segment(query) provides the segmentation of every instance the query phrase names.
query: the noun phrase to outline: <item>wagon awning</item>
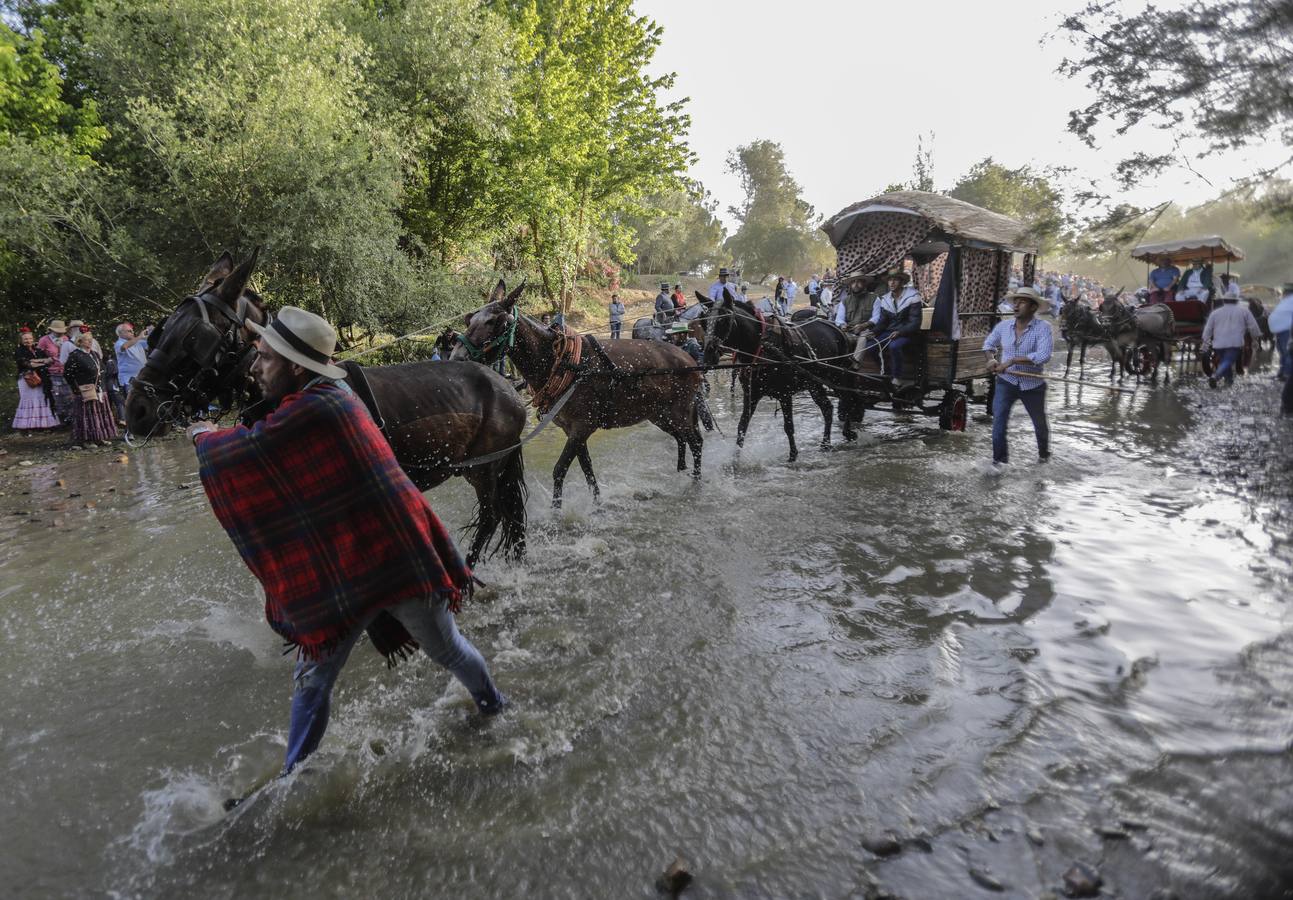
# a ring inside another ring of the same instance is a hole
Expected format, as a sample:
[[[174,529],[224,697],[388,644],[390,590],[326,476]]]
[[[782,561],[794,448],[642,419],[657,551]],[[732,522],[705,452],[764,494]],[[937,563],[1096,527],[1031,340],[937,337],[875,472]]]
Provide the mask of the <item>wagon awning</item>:
[[[902,213],[923,217],[947,237],[1017,252],[1036,254],[1036,249],[1023,224],[1008,217],[948,196],[920,191],[900,191],[885,194],[850,205],[827,220],[820,228],[837,249],[855,226],[865,223],[865,217],[874,213]]]
[[[1231,262],[1244,260],[1245,256],[1242,249],[1228,242],[1220,236],[1214,235],[1155,243],[1141,244],[1131,251],[1131,258],[1148,263],[1156,263],[1160,257],[1167,256],[1175,263],[1202,259],[1213,262]]]

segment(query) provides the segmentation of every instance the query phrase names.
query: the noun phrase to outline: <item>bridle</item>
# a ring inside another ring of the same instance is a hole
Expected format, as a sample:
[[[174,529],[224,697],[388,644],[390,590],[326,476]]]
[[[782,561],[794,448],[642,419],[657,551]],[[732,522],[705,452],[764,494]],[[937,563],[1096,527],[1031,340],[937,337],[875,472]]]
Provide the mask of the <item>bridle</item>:
[[[226,397],[217,417],[229,411],[235,394],[244,399],[245,392],[234,389],[245,387],[246,377],[256,351],[254,342],[243,337],[251,305],[245,294],[239,296],[236,308],[231,308],[213,292],[218,285],[210,285],[199,293],[186,297],[176,312],[190,300],[196,304],[201,318],[191,318],[178,334],[174,331],[157,342],[148,355],[145,367],[132,383],[132,388],[156,401],[156,422],[144,440],[148,440],[161,424],[176,426],[185,424],[200,413],[205,416],[212,397]],[[168,375],[167,380],[159,383],[147,378],[146,373]],[[165,320],[159,326],[159,335],[164,333]]]
[[[465,350],[468,358],[472,361],[492,366],[502,356],[514,346],[516,330],[519,319],[515,314],[509,314],[510,322],[507,328],[477,345],[468,338],[465,333],[459,333],[455,337]]]

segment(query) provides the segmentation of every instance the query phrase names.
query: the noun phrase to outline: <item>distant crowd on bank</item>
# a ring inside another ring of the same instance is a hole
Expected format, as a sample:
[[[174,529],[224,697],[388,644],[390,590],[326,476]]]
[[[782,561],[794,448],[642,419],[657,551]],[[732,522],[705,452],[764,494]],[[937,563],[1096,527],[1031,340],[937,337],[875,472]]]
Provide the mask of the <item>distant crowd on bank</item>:
[[[56,318],[47,323],[44,334],[38,337],[29,327],[20,327],[15,355],[19,403],[12,422],[12,429],[26,433],[59,429],[68,429],[72,445],[105,445],[118,438],[125,426],[124,413],[125,398],[131,383],[145,364],[150,325],[137,333],[130,321],[118,324],[107,354],[87,323],[76,319],[66,322]]]

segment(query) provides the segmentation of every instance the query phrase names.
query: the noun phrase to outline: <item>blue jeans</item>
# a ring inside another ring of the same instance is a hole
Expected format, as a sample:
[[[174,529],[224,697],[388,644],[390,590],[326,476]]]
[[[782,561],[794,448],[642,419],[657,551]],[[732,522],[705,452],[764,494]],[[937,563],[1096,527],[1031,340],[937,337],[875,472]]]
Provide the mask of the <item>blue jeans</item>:
[[[622,324],[621,322],[610,322],[610,331],[611,339],[620,339]]]
[[[877,333],[868,345],[867,351],[879,364],[879,344],[889,337],[886,347],[886,354],[889,364],[888,375],[893,378],[901,378],[903,367],[901,351],[909,342],[910,338],[903,336],[892,336],[891,332],[886,331]]]
[[[1235,376],[1234,369],[1240,358],[1243,348],[1238,346],[1231,348],[1216,348],[1220,356],[1220,362],[1213,376],[1217,380],[1224,378],[1227,384],[1232,384]]]
[[[429,657],[452,673],[468,689],[481,712],[496,713],[506,701],[493,682],[483,657],[457,630],[453,616],[444,600],[412,600],[384,610],[400,621]],[[353,630],[327,657],[317,660],[302,659],[297,662],[293,677],[295,689],[291,705],[290,725],[284,772],[289,772],[319,746],[327,726],[330,712],[330,697],[338,676],[356,642],[367,626],[367,622]]]
[[[1007,428],[1011,409],[1016,401],[1022,401],[1032,421],[1036,435],[1039,457],[1046,459],[1049,455],[1049,428],[1045,410],[1046,385],[1022,391],[1017,385],[997,377],[994,387],[992,437],[994,463],[1008,463]]]
[[[1290,336],[1293,332],[1285,330],[1274,335],[1279,357],[1279,366],[1278,373],[1281,378],[1288,379],[1293,372],[1293,355],[1290,351]]]

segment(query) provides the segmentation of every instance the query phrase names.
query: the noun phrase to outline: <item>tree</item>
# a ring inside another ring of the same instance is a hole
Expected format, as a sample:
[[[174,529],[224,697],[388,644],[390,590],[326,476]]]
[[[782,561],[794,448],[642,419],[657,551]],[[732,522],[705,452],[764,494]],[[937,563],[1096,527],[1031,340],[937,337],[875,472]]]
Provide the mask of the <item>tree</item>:
[[[1293,64],[1293,6],[1284,0],[1196,0],[1174,10],[1148,6],[1136,14],[1124,15],[1122,3],[1101,0],[1066,18],[1061,26],[1079,48],[1075,55],[1063,60],[1058,71],[1068,77],[1084,76],[1096,97],[1088,106],[1070,112],[1069,130],[1095,148],[1099,126],[1108,122],[1119,135],[1146,124],[1177,135],[1176,152],[1161,154],[1137,153],[1117,163],[1117,181],[1126,189],[1174,164],[1190,164],[1183,156],[1195,138],[1202,148],[1194,151],[1197,157],[1267,142],[1293,143],[1293,94],[1287,89]],[[1253,185],[1289,163],[1293,158],[1272,169],[1249,173],[1242,183]],[[1285,204],[1284,213],[1293,213],[1293,204]]]
[[[647,195],[676,187],[693,157],[684,141],[690,119],[681,111],[685,100],[661,105],[657,96],[673,85],[673,73],[651,78],[646,71],[662,38],[659,25],[634,13],[631,0],[494,0],[493,7],[509,19],[517,33],[513,49],[516,80],[514,116],[501,162],[504,168],[501,203],[512,212],[539,274],[543,293],[569,310],[575,277],[599,242],[617,257],[628,255],[632,235],[615,221],[619,215],[640,211]]]
[[[673,273],[708,267],[719,260],[726,231],[714,214],[716,203],[698,182],[687,187],[653,195],[644,203],[647,212],[625,216],[622,224],[634,231],[635,237],[632,247],[632,259],[621,262],[635,262],[639,271],[651,273]]]
[[[1043,256],[1054,252],[1063,242],[1065,229],[1070,225],[1062,195],[1046,176],[1036,172],[1028,165],[1013,169],[1001,165],[989,157],[975,164],[947,193],[953,197],[1013,218],[1024,223]]]
[[[786,273],[810,267],[814,259],[817,221],[813,208],[801,198],[801,187],[788,172],[782,146],[769,140],[760,140],[737,148],[728,157],[727,170],[738,175],[744,195],[743,201],[729,210],[742,224],[725,246],[733,259],[752,274],[761,276],[773,273]]]

